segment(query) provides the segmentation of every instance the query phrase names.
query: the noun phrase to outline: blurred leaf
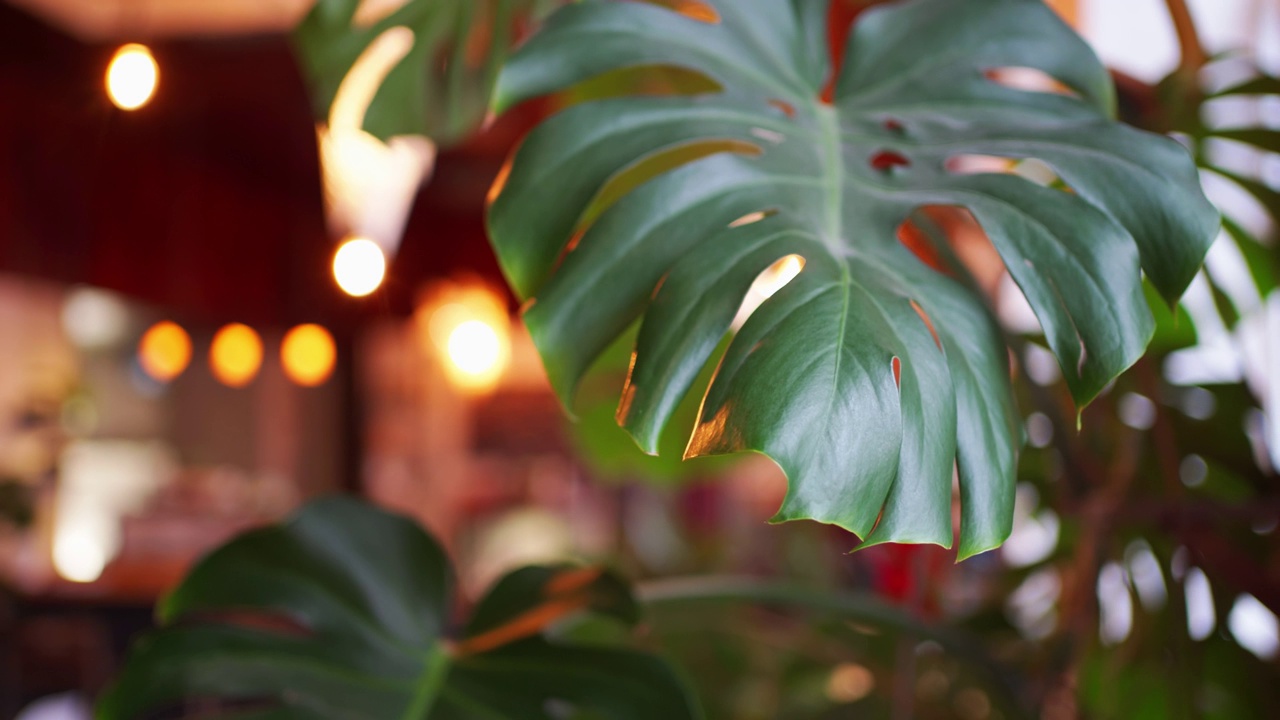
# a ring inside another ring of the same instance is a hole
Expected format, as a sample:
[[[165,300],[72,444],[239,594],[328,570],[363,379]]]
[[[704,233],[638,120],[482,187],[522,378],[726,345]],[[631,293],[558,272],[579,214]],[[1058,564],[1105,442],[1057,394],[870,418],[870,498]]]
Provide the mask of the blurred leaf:
[[[273,718],[451,720],[551,720],[550,705],[582,708],[608,720],[692,719],[700,717],[683,685],[664,662],[626,649],[552,643],[543,635],[549,625],[577,612],[603,613],[629,622],[637,619],[636,604],[620,578],[594,569],[526,567],[500,580],[476,608],[463,636],[452,642],[445,634],[452,605],[450,569],[443,550],[412,521],[350,499],[333,498],[313,502],[283,525],[246,533],[207,557],[159,607],[161,628],[138,641],[121,676],[100,702],[96,716],[102,720],[129,720],[198,700],[200,718]]]
[[[409,0],[386,16],[371,22],[358,22],[362,0],[319,0],[294,33],[293,39],[303,70],[309,81],[317,119],[326,122],[339,87],[359,58],[380,38],[392,28],[406,28],[413,33],[411,49],[394,66],[374,94],[364,117],[363,130],[384,141],[398,135],[425,135],[442,146],[459,140],[478,128],[486,115],[494,79],[513,41],[517,17],[551,5],[545,0]]]

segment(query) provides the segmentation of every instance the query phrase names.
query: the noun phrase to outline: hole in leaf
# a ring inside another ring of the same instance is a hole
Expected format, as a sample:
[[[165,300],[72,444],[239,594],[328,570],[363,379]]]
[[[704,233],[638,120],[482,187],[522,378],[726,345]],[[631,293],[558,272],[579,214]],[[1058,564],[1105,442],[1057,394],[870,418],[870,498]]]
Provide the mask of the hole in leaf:
[[[689,96],[718,93],[724,88],[721,84],[709,76],[696,70],[673,65],[653,64],[626,67],[608,71],[577,84],[564,96],[568,105],[584,102],[629,96],[666,97]]]
[[[651,4],[667,8],[691,19],[710,24],[718,24],[722,21],[717,10],[708,3],[697,0],[644,0]]]
[[[957,263],[969,272],[986,293],[994,295],[1004,269],[1003,262],[978,222],[969,211],[961,207],[933,205],[919,208],[898,229],[898,240],[926,265],[943,274],[953,274],[956,268],[952,263]]]
[[[755,137],[775,145],[783,142],[787,138],[784,134],[776,131],[763,128],[753,128],[750,133]]]
[[[961,154],[951,156],[945,163],[946,171],[958,175],[997,174],[1009,174],[1018,176],[1042,186],[1072,192],[1070,188],[1050,165],[1036,158],[1023,159],[981,154]]]
[[[796,114],[796,110],[793,105],[782,100],[776,99],[769,99],[768,104],[784,113],[789,118],[794,118]]]
[[[887,150],[881,150],[869,159],[869,163],[872,168],[881,172],[887,172],[896,167],[906,167],[912,164],[906,157],[899,153]]]
[[[797,277],[803,269],[805,262],[804,258],[798,255],[793,254],[784,257],[777,261],[763,273],[759,276],[753,285],[753,289],[757,291],[765,298],[771,297]]]
[[[1017,161],[1012,158],[998,156],[974,154],[962,154],[949,157],[944,164],[946,169],[949,173],[961,175],[999,173],[1000,174],[1010,174]]]
[[[902,223],[897,232],[897,239],[916,257],[931,268],[940,272],[945,272],[945,266],[936,249],[926,234],[920,227],[908,220]]]
[[[1021,91],[1054,94],[1077,98],[1079,94],[1069,87],[1047,73],[1036,68],[1021,66],[987,68],[983,73],[984,77],[995,84]]]
[[[330,130],[359,130],[363,128],[366,112],[386,77],[413,49],[415,42],[415,33],[405,26],[396,26],[381,32],[361,53],[339,85],[330,107],[328,122]]]
[[[735,228],[755,223],[772,216],[776,214],[777,210],[768,210],[764,211],[759,211],[747,214],[731,222],[728,227]]]
[[[368,28],[389,17],[407,4],[407,0],[360,0],[351,20],[351,27],[359,29]]]
[[[897,385],[900,389],[901,383],[901,363],[900,358],[894,357],[892,360],[892,369],[896,386]]]
[[[806,262],[801,255],[792,254],[780,258],[759,274],[746,294],[732,323],[732,329],[736,331],[742,327],[750,316],[767,300],[781,290],[800,274]]]

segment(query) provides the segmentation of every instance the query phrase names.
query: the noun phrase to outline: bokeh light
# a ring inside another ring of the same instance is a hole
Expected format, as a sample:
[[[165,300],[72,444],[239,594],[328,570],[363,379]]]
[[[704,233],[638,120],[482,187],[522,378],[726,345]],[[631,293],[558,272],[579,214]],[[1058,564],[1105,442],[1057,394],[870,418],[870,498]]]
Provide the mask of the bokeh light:
[[[106,78],[106,86],[109,97],[116,106],[124,110],[135,110],[145,105],[153,96],[157,86],[159,77],[159,68],[149,49],[144,45],[133,43],[122,46],[114,55],[108,67]]]
[[[61,315],[62,326],[69,339],[79,348],[94,350],[109,348],[122,341],[128,333],[130,321],[128,308],[120,298],[111,292],[89,287],[78,287],[68,293]]]
[[[828,678],[826,686],[826,695],[832,702],[841,703],[851,703],[859,701],[869,695],[875,689],[875,679],[870,670],[863,666],[855,663],[842,663],[835,668]]]
[[[343,291],[352,297],[365,297],[376,291],[381,285],[385,277],[386,269],[386,258],[381,248],[373,241],[363,238],[353,238],[343,243],[335,254],[333,262],[333,272],[335,280]]]
[[[183,328],[171,321],[163,321],[154,325],[145,332],[139,343],[138,356],[141,367],[152,378],[160,382],[169,382],[179,376],[189,365],[192,353],[192,344],[189,336]]]
[[[419,330],[425,349],[439,357],[447,379],[458,389],[472,393],[489,392],[497,386],[510,360],[510,323],[505,300],[491,289],[479,283],[469,284],[447,284],[437,289],[432,300],[419,307],[418,318]]]
[[[253,329],[243,324],[234,323],[223,327],[214,337],[210,352],[210,363],[214,376],[225,385],[235,388],[244,387],[256,377],[261,366],[263,357],[263,347],[261,339]]]
[[[491,374],[503,361],[503,346],[497,330],[485,321],[476,319],[463,322],[452,330],[447,341],[448,357],[457,371],[465,375],[476,377]]]
[[[281,349],[281,361],[286,374],[293,382],[306,387],[320,386],[331,376],[336,360],[336,347],[331,334],[323,327],[313,324],[303,324],[292,329],[285,335]]]
[[[52,557],[55,571],[64,579],[79,583],[91,583],[97,580],[102,574],[108,561],[108,557],[102,544],[91,533],[73,530],[59,533],[54,538]]]

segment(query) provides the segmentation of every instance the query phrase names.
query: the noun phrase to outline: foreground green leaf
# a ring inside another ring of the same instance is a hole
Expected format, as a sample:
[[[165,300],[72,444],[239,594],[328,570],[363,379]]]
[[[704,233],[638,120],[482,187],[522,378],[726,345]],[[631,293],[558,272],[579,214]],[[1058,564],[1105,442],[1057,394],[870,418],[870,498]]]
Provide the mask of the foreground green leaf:
[[[667,665],[655,657],[620,648],[557,644],[543,635],[548,625],[570,614],[587,611],[634,623],[639,611],[624,582],[597,570],[537,567],[520,570],[499,581],[478,605],[458,640],[446,637],[452,605],[450,569],[442,548],[413,522],[352,500],[334,498],[312,503],[286,524],[245,534],[206,558],[159,607],[160,629],[143,638],[133,649],[123,673],[97,706],[100,720],[131,720],[167,710],[197,709],[200,718],[270,718],[448,720],[552,720],[557,707],[582,709],[612,720],[692,719],[699,717],[686,690]]]
[[[1036,312],[1077,402],[1083,406],[1143,353],[1154,326],[1140,283],[1143,270],[1167,303],[1175,301],[1193,277],[1218,227],[1218,216],[1202,195],[1193,162],[1177,143],[1112,122],[1114,99],[1110,77],[1085,44],[1038,0],[915,0],[869,9],[854,28],[828,102],[822,100],[829,76],[825,1],[715,0],[683,4],[687,16],[655,3],[588,1],[563,8],[512,58],[497,84],[499,108],[557,91],[625,67],[673,66],[703,74],[721,90],[697,95],[613,98],[577,104],[543,123],[521,146],[489,212],[491,239],[513,288],[530,302],[525,318],[555,386],[568,405],[576,383],[598,353],[640,316],[644,320],[617,417],[646,451],[654,452],[662,430],[725,334],[756,276],[789,254],[804,258],[804,271],[752,313],[718,363],[686,455],[761,450],[781,464],[791,483],[777,521],[810,518],[847,528],[866,540],[952,544],[952,469],[958,461],[962,503],[960,556],[995,548],[1010,532],[1019,420],[1011,398],[1005,345],[982,299],[963,283],[927,267],[897,241],[897,230],[914,209],[930,205],[964,206],[979,220]],[[952,172],[966,156],[1041,160],[1062,180],[1047,188],[1012,174]],[[1062,83],[1064,93],[1022,91],[992,81],[992,70],[1033,67]]]

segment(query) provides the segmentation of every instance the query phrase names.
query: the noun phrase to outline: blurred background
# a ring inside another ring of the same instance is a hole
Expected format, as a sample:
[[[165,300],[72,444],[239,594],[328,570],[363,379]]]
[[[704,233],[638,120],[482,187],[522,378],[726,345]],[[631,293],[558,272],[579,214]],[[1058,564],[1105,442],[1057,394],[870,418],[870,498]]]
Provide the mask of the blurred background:
[[[604,356],[583,388],[573,426],[552,393],[485,240],[483,214],[489,187],[518,138],[556,104],[524,106],[445,148],[419,137],[369,148],[317,123],[288,33],[311,8],[308,0],[6,0],[0,3],[0,717],[75,718],[119,665],[128,641],[151,624],[151,606],[205,552],[246,528],[276,520],[318,493],[354,492],[419,519],[449,546],[471,595],[514,565],[569,558],[610,562],[638,580],[702,574],[747,574],[860,597],[905,611],[920,622],[910,631],[773,609],[655,603],[642,640],[671,654],[699,688],[712,718],[1012,718],[1010,698],[1023,699],[1045,717],[1280,717],[1280,484],[1280,306],[1275,219],[1280,213],[1280,154],[1208,136],[1218,127],[1280,128],[1280,91],[1214,97],[1214,91],[1280,67],[1280,1],[1203,0],[1190,5],[1210,62],[1195,93],[1166,80],[1182,57],[1164,0],[1058,0],[1053,3],[1116,72],[1127,119],[1152,130],[1176,132],[1201,155],[1211,196],[1232,221],[1178,313],[1165,313],[1151,354],[1084,413],[1082,431],[1030,311],[968,217],[939,212],[934,217],[982,280],[1013,340],[1028,443],[1020,466],[1016,528],[1007,546],[959,565],[941,548],[880,547],[849,555],[857,538],[818,524],[767,525],[786,488],[780,471],[762,456],[679,463],[687,428],[672,428],[663,458],[644,457],[611,421],[631,349],[624,341]],[[969,654],[930,637],[963,631]],[[782,271],[756,284],[762,298],[787,280]],[[865,3],[838,2],[837,13],[852,19]]]

